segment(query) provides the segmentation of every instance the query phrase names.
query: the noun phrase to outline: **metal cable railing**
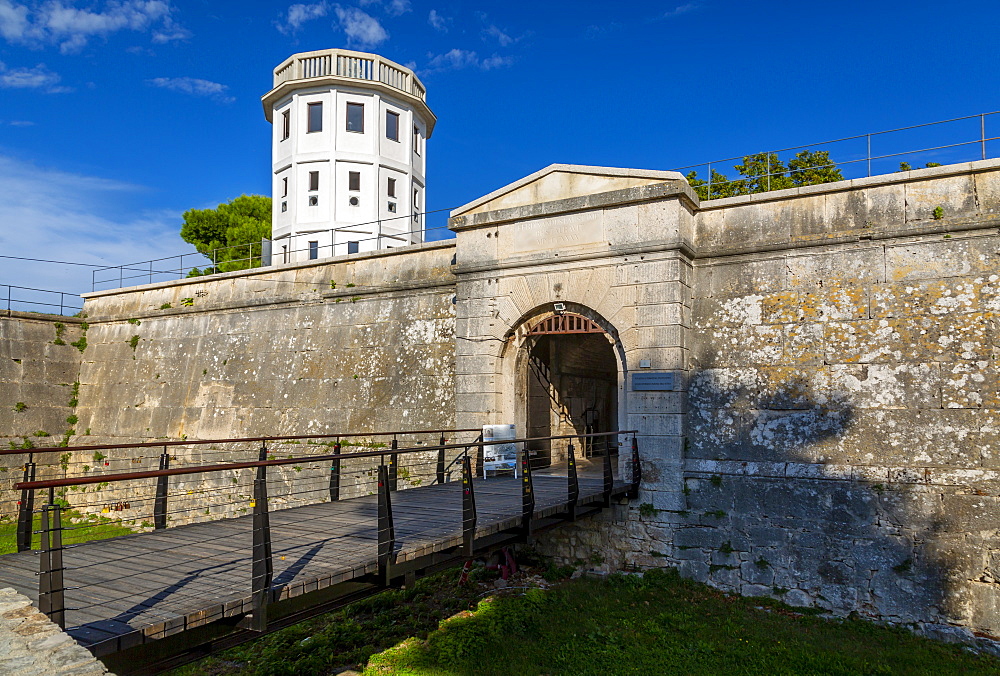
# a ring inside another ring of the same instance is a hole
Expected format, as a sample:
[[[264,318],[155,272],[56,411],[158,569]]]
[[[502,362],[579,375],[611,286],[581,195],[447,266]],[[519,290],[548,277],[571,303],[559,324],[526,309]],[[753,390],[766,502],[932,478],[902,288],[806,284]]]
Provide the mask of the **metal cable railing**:
[[[281,252],[271,251],[270,264],[278,264],[316,260],[342,255],[365,254],[389,248],[396,248],[448,239],[454,236],[446,226],[397,228],[398,232],[388,231],[383,225],[405,220],[408,227],[415,217],[422,221],[426,215],[450,211],[450,208],[378,219],[300,235],[288,239],[292,246]],[[205,253],[190,253],[116,266],[101,267],[92,271],[92,291],[109,284],[118,284],[109,288],[122,288],[130,284],[141,284],[186,279],[192,271],[204,269],[222,272],[265,267],[261,242],[251,243],[217,248]],[[355,237],[352,230],[371,226],[376,234],[366,237]],[[328,234],[331,242],[319,245],[317,238],[321,234]],[[295,240],[307,242],[305,246],[296,246]],[[273,239],[272,246],[286,240]],[[228,258],[235,249],[237,257]],[[351,238],[349,242],[344,238],[348,233]],[[317,245],[310,245],[309,241],[317,241]],[[246,255],[239,254],[245,249]]]
[[[0,303],[5,303],[5,309],[9,311],[20,311],[62,315],[79,313],[83,306],[83,299],[77,294],[4,284],[0,284]]]
[[[887,174],[906,169],[910,163],[891,164],[903,158],[922,161],[929,160],[928,166],[994,158],[1000,154],[991,143],[1000,140],[1000,136],[987,134],[987,122],[1000,113],[1000,110],[834,139],[816,143],[769,150],[678,167],[674,171],[707,170],[706,179],[694,186],[704,200],[825,182],[809,174],[818,170],[837,170],[837,174],[827,173],[825,179],[837,180]],[[733,161],[743,161],[746,173],[733,178],[717,179],[715,170]],[[792,167],[788,153],[804,150],[812,158],[816,152],[825,153],[826,161],[809,163]]]

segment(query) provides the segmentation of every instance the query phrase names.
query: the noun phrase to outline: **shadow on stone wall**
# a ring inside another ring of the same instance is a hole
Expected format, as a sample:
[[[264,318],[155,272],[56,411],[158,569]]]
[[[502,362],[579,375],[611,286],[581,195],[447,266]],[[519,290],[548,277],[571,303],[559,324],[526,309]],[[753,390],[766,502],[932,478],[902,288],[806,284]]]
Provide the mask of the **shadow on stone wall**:
[[[688,575],[743,594],[776,596],[793,605],[813,605],[837,612],[917,625],[926,632],[942,635],[960,633],[955,624],[996,635],[997,584],[988,584],[976,590],[978,577],[988,575],[987,542],[980,531],[990,510],[975,509],[975,497],[955,486],[936,483],[945,480],[944,472],[919,466],[919,457],[930,449],[910,448],[914,462],[906,466],[891,466],[878,454],[885,437],[893,433],[892,411],[886,412],[884,429],[869,429],[859,424],[859,412],[843,396],[800,375],[776,380],[756,369],[703,370],[692,379],[690,427],[683,480],[686,509],[670,516],[675,528],[666,554]]]

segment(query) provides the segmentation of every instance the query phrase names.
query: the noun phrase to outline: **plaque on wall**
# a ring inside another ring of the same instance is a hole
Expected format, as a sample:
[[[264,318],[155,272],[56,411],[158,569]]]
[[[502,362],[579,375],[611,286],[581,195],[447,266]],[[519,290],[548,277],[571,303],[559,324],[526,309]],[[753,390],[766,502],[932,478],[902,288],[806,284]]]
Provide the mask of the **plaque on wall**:
[[[632,391],[672,391],[674,388],[674,372],[636,372],[632,374]]]

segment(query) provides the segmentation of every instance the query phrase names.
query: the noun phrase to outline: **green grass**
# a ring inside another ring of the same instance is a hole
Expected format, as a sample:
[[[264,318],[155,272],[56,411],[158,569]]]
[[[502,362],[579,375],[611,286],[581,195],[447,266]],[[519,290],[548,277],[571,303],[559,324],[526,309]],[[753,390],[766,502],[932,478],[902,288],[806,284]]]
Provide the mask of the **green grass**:
[[[363,665],[365,676],[396,674],[419,676],[541,675],[774,674],[1000,674],[1000,659],[972,654],[967,649],[918,637],[903,629],[886,628],[866,621],[825,619],[773,600],[731,597],[665,570],[637,576],[613,576],[606,580],[584,578],[566,581],[549,589],[507,590],[503,596],[480,601],[472,613],[468,609],[482,597],[480,585],[458,588],[456,570],[419,580],[412,589],[390,591],[170,672],[175,676],[323,676],[353,665]],[[571,572],[549,566],[543,575],[554,578]]]
[[[642,577],[617,576],[607,580],[584,579],[569,581],[552,590],[533,590],[521,597],[491,599],[481,602],[476,611],[451,619],[426,639],[412,638],[369,659],[364,676],[395,674],[421,676],[565,674],[577,676],[619,674],[651,675],[656,674],[1000,674],[1000,659],[974,655],[962,648],[920,638],[902,629],[891,629],[860,620],[835,621],[804,614],[772,600],[730,597],[700,584],[680,579],[675,573],[658,571]]]
[[[62,515],[62,523],[67,530],[63,530],[63,544],[72,544],[121,536],[137,532],[118,520],[96,515],[87,515],[71,510],[65,510]],[[0,555],[16,552],[16,518],[0,519]],[[41,518],[39,514],[34,515],[33,532],[41,529]],[[33,546],[36,550],[39,546],[40,534],[33,534]]]
[[[387,649],[411,635],[423,635],[436,629],[442,620],[468,608],[480,592],[478,584],[460,588],[457,584],[459,571],[452,570],[419,579],[410,589],[386,591],[348,606],[343,609],[314,618],[170,672],[171,676],[192,676],[205,674],[235,676],[315,676],[334,673],[339,666],[365,663],[370,656]]]

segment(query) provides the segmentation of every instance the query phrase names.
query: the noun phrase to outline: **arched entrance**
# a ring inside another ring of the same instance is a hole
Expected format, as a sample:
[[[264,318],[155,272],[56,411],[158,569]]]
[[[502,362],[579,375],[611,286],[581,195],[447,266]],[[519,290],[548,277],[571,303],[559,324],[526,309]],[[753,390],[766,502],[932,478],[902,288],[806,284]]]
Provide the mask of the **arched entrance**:
[[[612,338],[593,320],[581,314],[563,312],[550,315],[529,325],[522,347],[520,379],[525,402],[524,419],[526,437],[536,437],[605,432],[618,430],[619,366]],[[564,445],[540,441],[528,445],[533,457],[533,466],[544,467],[564,460]],[[577,447],[576,456],[582,459],[603,456],[606,451],[617,452],[617,445],[612,443],[609,449],[607,437],[596,440],[583,439]]]

